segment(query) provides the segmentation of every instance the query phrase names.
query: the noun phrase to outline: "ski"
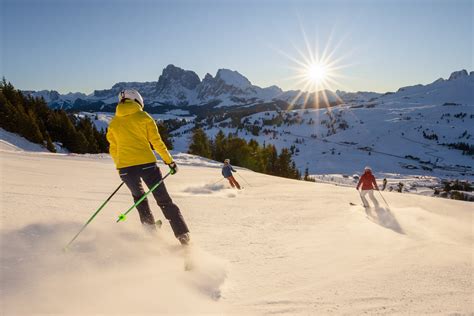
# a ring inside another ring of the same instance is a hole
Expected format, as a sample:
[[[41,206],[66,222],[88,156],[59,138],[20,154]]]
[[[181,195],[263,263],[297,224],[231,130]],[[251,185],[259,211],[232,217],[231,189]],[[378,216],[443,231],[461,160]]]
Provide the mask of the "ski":
[[[354,206],[361,206],[365,208],[368,208],[370,206],[366,206],[362,205],[353,203],[354,202],[349,202],[349,205]]]

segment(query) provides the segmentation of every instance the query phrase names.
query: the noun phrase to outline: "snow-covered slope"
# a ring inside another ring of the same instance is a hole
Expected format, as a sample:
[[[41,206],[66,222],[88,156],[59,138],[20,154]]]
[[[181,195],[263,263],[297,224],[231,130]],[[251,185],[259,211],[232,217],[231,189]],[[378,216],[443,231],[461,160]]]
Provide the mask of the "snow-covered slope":
[[[42,152],[50,152],[46,148],[38,144],[35,144],[20,136],[14,133],[9,132],[1,128],[0,129],[0,150],[9,151],[19,151]]]
[[[178,245],[166,223],[157,236],[149,236],[141,229],[136,211],[131,212],[126,222],[115,223],[116,216],[130,206],[133,200],[124,186],[70,248],[66,253],[61,249],[121,181],[109,157],[50,155],[0,150],[2,177],[1,195],[0,262],[1,314],[6,316],[27,315],[196,315],[200,314],[242,315],[411,314],[468,314],[473,312],[472,203],[393,193],[383,193],[389,205],[364,211],[361,206],[350,206],[349,202],[360,203],[355,189],[276,178],[239,169],[237,174],[248,180],[243,191],[234,191],[224,182],[213,184],[220,179],[220,164],[187,155],[177,156],[180,172],[166,180],[167,187],[189,223],[194,243],[187,254]],[[150,201],[156,217],[164,219],[155,203]],[[194,264],[191,271],[184,271],[184,264]]]
[[[453,72],[447,80],[440,78],[428,85],[419,85],[404,87],[400,88],[395,94],[386,94],[379,98],[379,101],[386,102],[400,101],[403,99],[405,103],[411,104],[416,103],[424,103],[441,104],[448,103],[448,105],[465,104],[473,104],[474,96],[474,72],[468,74],[466,70]]]
[[[226,133],[237,133],[240,137],[257,140],[261,143],[274,144],[280,149],[294,147],[295,160],[302,173],[306,167],[313,174],[352,174],[360,172],[365,165],[371,165],[379,174],[394,174],[444,177],[474,180],[473,156],[463,155],[463,151],[450,148],[447,144],[463,143],[474,146],[474,75],[463,71],[447,80],[442,79],[425,86],[421,85],[399,89],[396,93],[377,96],[367,93],[352,94],[346,103],[327,109],[302,109],[285,112],[269,111],[262,112],[243,117],[241,121],[244,127],[240,129],[228,126],[228,122],[213,122],[212,126],[202,124],[207,134],[212,137],[221,129]],[[177,151],[186,151],[188,147],[192,123],[174,132]]]

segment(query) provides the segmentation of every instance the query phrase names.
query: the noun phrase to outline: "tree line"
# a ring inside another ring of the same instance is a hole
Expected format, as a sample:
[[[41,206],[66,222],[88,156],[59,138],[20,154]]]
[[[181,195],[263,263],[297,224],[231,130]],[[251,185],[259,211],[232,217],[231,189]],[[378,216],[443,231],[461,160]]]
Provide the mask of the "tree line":
[[[454,143],[442,144],[449,147],[450,148],[459,149],[457,150],[462,150],[462,154],[464,155],[473,156],[474,154],[474,145],[472,145],[466,142],[456,142],[458,143]]]
[[[232,164],[250,169],[254,171],[272,175],[295,179],[301,179],[301,175],[292,158],[292,154],[288,148],[283,148],[279,153],[274,145],[259,144],[258,142],[252,139],[248,141],[231,134],[226,136],[221,129],[214,138],[210,139],[202,128],[195,128],[192,135],[192,138],[188,153],[219,161],[222,161],[227,158],[230,159]]]
[[[102,130],[98,131],[92,121],[88,117],[80,118],[72,114],[67,114],[64,110],[56,109],[50,109],[43,98],[35,98],[24,94],[3,78],[0,84],[0,127],[8,131],[19,135],[34,143],[42,145],[52,152],[56,152],[56,147],[53,143],[55,142],[60,143],[62,147],[73,153],[101,153],[108,152],[108,143],[106,139],[106,131]]]

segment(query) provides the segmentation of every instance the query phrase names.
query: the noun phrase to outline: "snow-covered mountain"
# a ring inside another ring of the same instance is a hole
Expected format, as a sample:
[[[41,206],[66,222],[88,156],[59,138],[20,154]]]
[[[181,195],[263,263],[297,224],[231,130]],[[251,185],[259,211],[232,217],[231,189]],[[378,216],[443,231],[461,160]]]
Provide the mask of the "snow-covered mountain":
[[[214,77],[209,73],[201,80],[195,72],[182,69],[173,65],[168,65],[156,81],[148,82],[120,82],[114,85],[110,89],[96,90],[89,95],[77,93],[60,94],[56,91],[24,91],[28,94],[44,98],[52,107],[61,108],[94,111],[112,111],[117,101],[117,95],[122,89],[131,88],[139,90],[143,96],[147,107],[157,110],[164,106],[173,107],[185,107],[193,105],[212,105],[216,107],[231,106],[250,106],[278,101],[285,103],[292,107],[321,108],[343,103],[369,102],[402,98],[406,100],[417,100],[439,102],[443,100],[447,102],[463,103],[463,101],[472,99],[472,82],[474,75],[472,71],[469,73],[465,70],[453,72],[448,79],[441,78],[428,85],[419,84],[401,88],[396,93],[388,92],[384,94],[372,92],[358,92],[332,91],[306,92],[298,90],[284,91],[275,85],[270,87],[262,88],[252,84],[245,76],[236,71],[225,69],[219,69]]]
[[[84,100],[88,98],[86,94],[79,92],[72,93],[72,92],[65,94],[61,94],[54,90],[45,90],[37,91],[27,90],[23,90],[24,94],[30,95],[34,97],[40,97],[44,98],[46,102],[54,107],[63,108],[72,108],[75,101],[80,99]]]
[[[474,145],[474,75],[464,70],[452,74],[447,80],[439,79],[429,85],[418,85],[401,88],[396,93],[378,94],[364,92],[347,94],[337,93],[348,100],[339,106],[325,109],[298,109],[290,111],[265,111],[242,117],[240,127],[234,126],[227,121],[215,121],[209,125],[203,124],[208,134],[213,137],[221,128],[226,134],[231,132],[247,139],[254,138],[260,143],[275,144],[278,148],[293,147],[296,163],[302,172],[307,167],[312,174],[346,173],[350,175],[357,172],[367,163],[375,169],[387,173],[429,175],[441,177],[456,177],[474,180],[473,156],[459,148]],[[189,139],[190,124],[175,131],[177,149],[186,150]]]
[[[298,91],[284,91],[276,86],[262,88],[252,84],[248,79],[237,71],[226,69],[219,69],[214,77],[207,73],[202,81],[195,72],[182,69],[173,65],[168,65],[163,71],[156,82],[119,82],[109,89],[101,90],[95,90],[92,94],[72,93],[62,95],[55,91],[24,91],[33,96],[43,97],[52,107],[65,108],[79,108],[92,104],[97,111],[104,110],[104,105],[114,105],[117,101],[117,96],[120,90],[127,88],[131,88],[139,90],[145,100],[146,105],[151,107],[164,106],[176,106],[205,105],[212,104],[219,107],[226,106],[245,106],[259,104],[278,100],[300,106],[304,103],[309,104],[318,104],[323,107],[340,103],[341,100],[337,94],[329,91],[317,93]]]
[[[474,179],[473,159],[464,148],[474,145],[474,73],[464,70],[453,72],[448,79],[440,78],[429,84],[403,87],[394,92],[382,94],[370,92],[324,92],[330,100],[341,100],[338,106],[320,109],[299,107],[295,109],[279,108],[280,104],[270,109],[259,107],[258,103],[277,95],[286,105],[293,101],[304,102],[305,95],[298,96],[299,91],[284,91],[274,86],[263,89],[253,85],[243,76],[235,71],[220,69],[214,77],[208,73],[202,81],[193,73],[168,65],[157,83],[117,83],[111,90],[95,91],[93,98],[111,101],[115,104],[118,91],[125,87],[138,88],[144,95],[146,100],[154,99],[158,85],[162,104],[169,102],[177,95],[181,95],[180,104],[204,104],[206,100],[221,100],[215,111],[224,105],[235,105],[215,115],[210,111],[204,117],[197,107],[184,106],[179,110],[172,108],[154,116],[156,120],[178,119],[180,127],[172,132],[175,148],[179,151],[186,152],[189,146],[191,133],[198,117],[207,134],[212,137],[220,130],[248,139],[254,138],[260,143],[275,144],[278,149],[292,147],[295,162],[302,173],[307,167],[311,174],[355,174],[368,163],[382,173],[389,173],[430,176],[444,178]],[[105,111],[99,115],[82,113],[91,117],[99,128],[105,128],[113,114]],[[235,106],[236,104],[258,104],[254,107],[246,105]]]

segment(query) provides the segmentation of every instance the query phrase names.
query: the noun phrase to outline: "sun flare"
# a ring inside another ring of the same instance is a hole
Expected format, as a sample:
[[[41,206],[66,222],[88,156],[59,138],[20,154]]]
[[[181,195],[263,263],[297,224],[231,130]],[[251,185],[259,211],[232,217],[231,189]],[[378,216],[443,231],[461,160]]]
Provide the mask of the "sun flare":
[[[336,78],[338,75],[337,71],[338,67],[335,65],[335,61],[328,58],[319,58],[311,54],[308,58],[304,58],[296,68],[297,74],[294,78],[298,80],[298,82],[304,86],[304,90],[311,92],[316,92],[326,89],[330,89],[337,83]]]
[[[320,84],[324,83],[325,80],[328,75],[328,69],[326,65],[321,63],[315,63],[308,66],[306,70],[307,78],[315,84]]]
[[[277,49],[279,53],[288,59],[292,63],[287,67],[292,70],[292,74],[285,79],[293,83],[295,94],[289,100],[290,108],[297,107],[313,107],[318,108],[324,106],[330,106],[342,101],[337,94],[333,92],[337,89],[345,89],[342,80],[348,78],[341,70],[350,66],[347,62],[347,58],[352,54],[352,50],[340,50],[344,37],[335,43],[333,42],[332,33],[325,40],[323,45],[320,45],[319,38],[316,34],[314,42],[309,40],[303,27],[301,27],[303,41],[298,45],[292,42],[294,51],[290,53]]]

